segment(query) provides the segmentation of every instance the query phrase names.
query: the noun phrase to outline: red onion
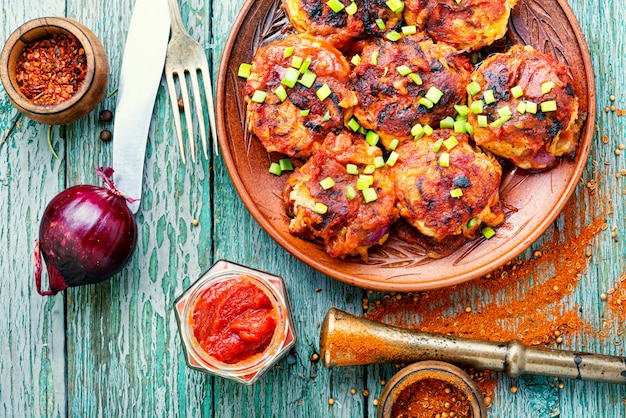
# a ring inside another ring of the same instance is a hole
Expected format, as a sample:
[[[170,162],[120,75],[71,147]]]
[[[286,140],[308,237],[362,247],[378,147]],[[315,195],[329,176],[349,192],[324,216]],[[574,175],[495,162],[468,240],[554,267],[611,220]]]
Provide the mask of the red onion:
[[[35,241],[35,279],[38,293],[42,295],[53,295],[60,291],[70,287],[101,282],[119,272],[129,260],[136,246],[137,238],[137,225],[132,213],[126,204],[126,200],[133,201],[116,189],[111,177],[113,173],[113,168],[99,168],[95,170],[105,183],[106,187],[87,185],[80,185],[68,188],[53,198],[45,209],[40,225],[39,239]],[[42,291],[41,286],[42,265],[41,258],[42,254],[47,267],[50,290]]]

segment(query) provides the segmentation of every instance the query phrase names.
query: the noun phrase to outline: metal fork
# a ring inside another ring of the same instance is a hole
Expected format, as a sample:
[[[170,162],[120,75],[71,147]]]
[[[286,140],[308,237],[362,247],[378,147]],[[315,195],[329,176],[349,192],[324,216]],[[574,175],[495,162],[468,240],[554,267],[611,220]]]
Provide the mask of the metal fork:
[[[168,45],[165,66],[165,72],[182,160],[186,162],[182,132],[180,113],[175,77],[178,78],[183,104],[192,161],[195,163],[196,147],[193,135],[193,131],[190,101],[186,78],[187,74],[191,82],[191,86],[204,154],[208,160],[207,142],[202,103],[198,78],[198,71],[202,77],[208,112],[208,116],[215,155],[218,151],[214,106],[213,101],[212,84],[205,52],[203,47],[188,34],[183,25],[177,0],[168,0],[171,22],[172,34]]]

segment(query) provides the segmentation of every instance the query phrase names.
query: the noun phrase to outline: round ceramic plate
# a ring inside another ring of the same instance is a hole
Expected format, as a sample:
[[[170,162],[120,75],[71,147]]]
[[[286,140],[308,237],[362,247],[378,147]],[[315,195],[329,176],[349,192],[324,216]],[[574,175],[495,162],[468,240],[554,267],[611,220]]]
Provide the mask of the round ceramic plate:
[[[503,176],[500,195],[508,210],[505,222],[497,228],[497,235],[489,240],[479,239],[466,242],[441,258],[432,258],[432,253],[445,251],[445,246],[430,246],[401,239],[394,232],[384,245],[372,248],[367,262],[357,258],[335,259],[326,254],[322,245],[295,237],[288,232],[289,220],[281,196],[287,175],[278,177],[268,172],[271,159],[256,137],[246,132],[245,104],[242,92],[245,81],[237,77],[238,65],[251,62],[255,51],[261,46],[285,36],[290,27],[279,0],[247,0],[239,14],[225,46],[220,67],[217,88],[217,124],[223,157],[235,187],[251,214],[270,236],[290,253],[311,267],[342,282],[369,289],[395,291],[418,291],[454,285],[486,274],[505,264],[530,246],[556,218],[573,192],[585,166],[593,136],[595,113],[595,89],[591,59],[579,25],[566,0],[520,0],[512,11],[507,37],[511,43],[529,44],[540,50],[551,53],[571,69],[576,94],[580,99],[580,113],[583,120],[578,148],[575,157],[561,160],[549,171],[533,174],[518,169],[507,169]]]

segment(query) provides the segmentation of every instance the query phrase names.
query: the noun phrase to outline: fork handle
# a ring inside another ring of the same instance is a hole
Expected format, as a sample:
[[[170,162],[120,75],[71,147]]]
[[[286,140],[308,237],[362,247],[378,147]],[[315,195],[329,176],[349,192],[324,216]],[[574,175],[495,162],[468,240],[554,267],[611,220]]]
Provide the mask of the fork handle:
[[[172,29],[172,36],[175,33],[183,33],[185,32],[180,12],[180,9],[177,0],[168,0],[168,6],[169,10]]]

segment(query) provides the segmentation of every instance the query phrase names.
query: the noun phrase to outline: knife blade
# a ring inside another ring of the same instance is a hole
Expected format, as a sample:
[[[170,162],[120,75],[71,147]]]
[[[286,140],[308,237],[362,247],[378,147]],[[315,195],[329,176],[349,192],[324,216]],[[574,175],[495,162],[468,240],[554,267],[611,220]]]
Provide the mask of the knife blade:
[[[169,9],[165,0],[137,0],[134,7],[125,45],[118,85],[116,111],[113,130],[113,159],[114,179],[116,186],[127,198],[128,206],[134,214],[138,211],[142,194],[145,157],[149,129],[156,97],[163,71],[170,29]]]

